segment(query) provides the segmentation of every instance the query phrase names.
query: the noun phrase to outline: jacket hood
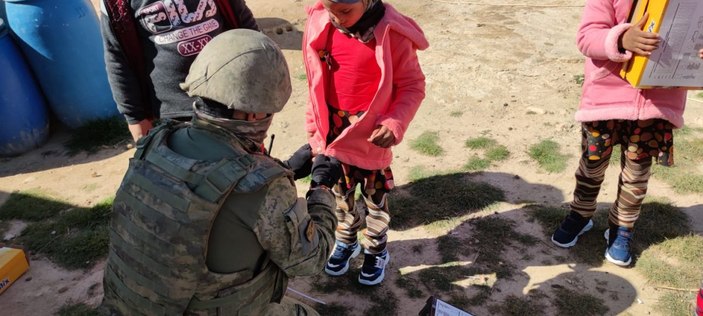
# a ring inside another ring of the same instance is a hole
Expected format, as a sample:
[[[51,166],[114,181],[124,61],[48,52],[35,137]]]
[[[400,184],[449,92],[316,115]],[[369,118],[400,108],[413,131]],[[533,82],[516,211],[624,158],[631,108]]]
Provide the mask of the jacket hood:
[[[389,29],[398,33],[411,40],[418,50],[424,50],[429,47],[429,43],[420,27],[412,18],[404,16],[399,12],[390,4],[384,2],[386,13],[379,23],[374,32],[375,32],[376,38],[382,38],[378,32],[385,32]],[[307,8],[308,15],[319,14],[327,14],[325,9],[321,2],[317,1],[313,6]],[[326,23],[330,23],[328,20]]]

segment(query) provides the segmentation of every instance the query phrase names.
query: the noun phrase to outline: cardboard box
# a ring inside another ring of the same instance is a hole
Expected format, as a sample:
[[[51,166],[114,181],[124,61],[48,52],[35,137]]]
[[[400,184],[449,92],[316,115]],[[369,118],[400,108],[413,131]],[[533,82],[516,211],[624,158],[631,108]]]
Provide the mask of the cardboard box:
[[[18,249],[7,247],[2,247],[0,250],[0,295],[6,290],[28,270],[29,264],[26,253],[22,249]]]
[[[689,89],[703,89],[703,61],[698,56],[698,52],[703,46],[703,0],[637,0],[632,12],[631,23],[637,23],[643,16],[645,12],[649,12],[649,17],[644,30],[650,32],[658,33],[662,40],[659,48],[648,57],[636,55],[624,65],[620,75],[634,87],[639,88],[668,87],[677,87]]]

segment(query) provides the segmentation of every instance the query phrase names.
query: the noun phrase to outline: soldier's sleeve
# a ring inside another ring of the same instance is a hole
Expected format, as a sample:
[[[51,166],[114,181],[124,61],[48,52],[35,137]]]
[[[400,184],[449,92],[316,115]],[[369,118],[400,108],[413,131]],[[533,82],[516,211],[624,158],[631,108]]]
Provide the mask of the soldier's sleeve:
[[[259,214],[259,218],[254,230],[260,243],[269,254],[271,260],[277,265],[289,276],[315,275],[322,270],[334,243],[334,233],[337,223],[333,212],[335,205],[334,196],[328,190],[314,190],[307,199],[298,198],[294,184],[288,178],[280,178],[271,183],[268,187],[268,192]]]

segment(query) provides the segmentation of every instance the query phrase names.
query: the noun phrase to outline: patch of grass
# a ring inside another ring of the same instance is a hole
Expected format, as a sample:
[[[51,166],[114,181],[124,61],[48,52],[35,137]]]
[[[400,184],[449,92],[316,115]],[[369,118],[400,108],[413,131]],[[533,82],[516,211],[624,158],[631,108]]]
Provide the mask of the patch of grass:
[[[669,292],[671,293],[664,293],[654,305],[654,309],[662,313],[662,315],[679,315],[684,316],[693,315],[694,306],[695,293]]]
[[[520,242],[528,239],[513,230],[514,222],[497,216],[489,216],[477,219],[471,222],[473,229],[473,239],[477,241],[472,243],[471,247],[474,253],[478,252],[475,264],[479,266],[483,266],[491,272],[495,272],[498,279],[512,277],[513,273],[513,266],[502,259],[502,252],[514,241]]]
[[[480,182],[474,182],[468,179],[465,174],[458,173],[429,177],[399,187],[391,193],[389,202],[393,220],[391,224],[393,229],[402,229],[431,223],[452,218],[479,211],[497,202],[506,200],[503,191],[491,185]]]
[[[449,235],[443,235],[436,239],[437,244],[437,248],[441,256],[441,262],[447,262],[456,261],[459,259],[457,255],[458,251],[459,253],[463,247],[461,246],[465,244],[462,239]]]
[[[666,240],[689,235],[692,231],[690,226],[688,217],[677,207],[668,202],[658,201],[652,197],[647,197],[642,207],[639,219],[635,224],[636,234],[633,240],[635,246],[641,249],[646,249],[653,245],[660,243]]]
[[[64,145],[67,147],[69,155],[74,155],[84,151],[89,153],[94,153],[106,146],[114,146],[120,143],[130,141],[131,138],[126,121],[120,116],[116,116],[111,118],[95,120],[88,123],[72,131],[70,139]]]
[[[418,165],[410,168],[408,177],[410,181],[417,181],[422,179],[431,177],[435,176],[439,176],[455,172],[454,171],[448,170],[432,170],[425,166]]]
[[[375,295],[370,299],[373,304],[371,307],[364,312],[364,315],[395,315],[398,308],[398,300],[396,296],[389,290],[385,288],[380,288],[375,291]]]
[[[112,205],[112,198],[98,204],[91,208],[76,208],[56,216],[49,220],[29,224],[18,239],[19,243],[25,246],[33,252],[44,253],[54,262],[63,267],[70,269],[91,267],[99,259],[107,254],[109,241],[107,228],[110,217]]]
[[[314,290],[321,293],[336,293],[340,295],[343,293],[350,293],[354,295],[362,296],[364,300],[371,302],[372,306],[362,315],[394,315],[398,307],[398,299],[393,293],[384,287],[371,287],[358,283],[356,274],[349,273],[339,277],[329,277],[325,275],[318,275],[315,279],[312,284]]]
[[[539,143],[531,146],[528,151],[529,156],[537,162],[541,168],[549,172],[561,172],[565,170],[568,156],[559,152],[560,148],[559,144],[551,140],[543,140]]]
[[[501,145],[498,145],[494,147],[487,150],[485,155],[487,160],[494,161],[502,161],[508,158],[510,154],[509,150],[505,146]]]
[[[544,310],[546,309],[546,305],[542,301],[543,296],[537,296],[528,294],[528,296],[520,297],[513,295],[508,296],[499,304],[489,306],[490,313],[494,315],[518,316],[525,315],[539,315],[544,314]]]
[[[465,141],[465,147],[472,149],[484,149],[492,147],[496,145],[497,143],[496,141],[492,139],[487,137],[481,136],[482,137],[471,138]]]
[[[676,140],[675,147],[676,152],[675,165],[671,167],[665,167],[657,165],[653,166],[652,171],[652,176],[662,180],[669,184],[678,193],[703,193],[703,174],[697,171],[699,165],[703,163],[703,138],[688,139],[690,137],[682,137]]]
[[[489,167],[492,162],[506,160],[510,153],[506,147],[498,144],[495,140],[484,136],[472,138],[465,141],[465,147],[477,150],[485,150],[485,158],[480,158],[476,156],[470,158],[467,163],[463,167],[463,169],[469,171],[476,171],[483,170]]]
[[[595,315],[605,315],[609,310],[602,299],[577,291],[573,291],[565,288],[556,288],[553,291],[555,295],[552,305],[557,307],[557,314],[562,315],[575,315],[586,316]]]
[[[407,276],[401,275],[396,279],[396,285],[400,288],[404,289],[408,297],[413,298],[420,298],[424,296],[424,292],[418,288],[419,282],[416,280]]]
[[[86,305],[81,303],[77,304],[68,304],[63,306],[57,313],[58,316],[99,316],[101,315],[97,310]]]
[[[490,160],[477,157],[473,157],[469,159],[469,160],[463,167],[464,170],[471,171],[476,171],[483,170],[489,167],[491,162],[490,161]]]
[[[305,73],[304,73],[297,75],[296,79],[303,81],[307,80],[307,74]]]
[[[410,148],[422,154],[435,157],[444,154],[444,149],[438,145],[439,137],[439,133],[437,132],[425,131],[417,138],[411,141],[410,142]]]
[[[449,300],[446,302],[460,309],[465,310],[469,305],[470,307],[471,303],[470,299],[461,293],[460,294],[454,293],[454,294],[450,296]]]
[[[441,266],[433,267],[421,270],[418,275],[420,280],[429,290],[434,292],[437,291],[448,292],[453,289],[455,285],[451,283],[471,275],[480,273],[484,270],[478,271],[477,269],[456,265],[449,265],[447,266]]]
[[[573,78],[574,82],[579,85],[583,85],[585,79],[585,75],[584,74],[580,74],[578,75],[574,75]]]
[[[480,306],[485,305],[485,302],[489,299],[492,292],[492,291],[491,287],[487,286],[473,286],[473,288],[477,290],[477,293],[472,296],[472,297],[468,299],[467,304],[471,306]]]
[[[462,111],[453,111],[449,113],[450,117],[460,117],[462,116],[464,112]]]
[[[350,315],[350,308],[334,303],[333,304],[329,304],[325,305],[321,304],[316,304],[315,309],[320,315],[335,315],[343,316]]]
[[[678,129],[675,129],[674,132],[675,137],[678,137],[690,135],[693,131],[693,129],[687,125],[684,125],[684,126]]]
[[[702,275],[700,265],[701,259],[703,256],[703,237],[698,235],[690,235],[667,239],[659,244],[653,245],[643,251],[641,256],[637,262],[636,269],[646,276],[647,279],[657,285],[678,288],[692,289],[698,288]],[[690,293],[691,300],[695,293]]]
[[[37,221],[52,217],[62,211],[72,208],[73,206],[50,196],[49,194],[39,189],[29,189],[31,190],[16,192],[12,193],[8,199],[0,208],[0,219],[16,219],[30,221]]]

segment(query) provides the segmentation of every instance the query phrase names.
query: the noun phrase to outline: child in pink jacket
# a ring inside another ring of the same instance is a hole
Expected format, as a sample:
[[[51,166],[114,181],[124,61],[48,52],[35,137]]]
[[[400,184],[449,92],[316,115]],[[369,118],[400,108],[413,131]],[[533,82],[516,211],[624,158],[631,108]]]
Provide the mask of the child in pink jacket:
[[[308,140],[314,154],[322,153],[342,161],[344,175],[334,189],[338,205],[336,212],[338,221],[335,250],[325,267],[326,273],[336,276],[346,273],[350,259],[358,255],[363,246],[365,256],[358,282],[367,285],[375,285],[383,280],[385,267],[390,258],[386,245],[390,217],[387,195],[393,187],[393,179],[390,167],[392,156],[390,147],[400,143],[409,124],[425,96],[425,79],[415,51],[427,49],[428,43],[420,27],[411,19],[402,15],[391,6],[379,0],[320,0],[308,10],[308,18],[303,40],[303,51],[310,97],[306,113],[306,130],[309,136]],[[365,238],[360,246],[357,240],[357,232],[361,229],[362,219],[354,205],[354,194],[357,184],[361,185],[363,197],[367,208]]]
[[[682,126],[687,91],[680,89],[636,89],[618,75],[623,64],[635,54],[647,56],[659,46],[660,40],[658,34],[643,31],[647,16],[643,17],[637,24],[626,23],[633,1],[609,0],[588,0],[586,4],[577,37],[578,48],[586,57],[585,76],[581,101],[575,116],[577,121],[582,122],[582,153],[576,176],[576,184],[573,200],[570,205],[571,210],[551,238],[557,246],[568,248],[575,245],[579,236],[592,228],[593,224],[591,219],[596,209],[596,201],[614,145],[621,145],[621,169],[616,200],[609,210],[609,229],[604,233],[607,240],[605,256],[608,261],[621,266],[628,266],[632,259],[630,248],[634,224],[639,216],[642,202],[645,197],[653,158],[661,165],[670,166],[673,162],[673,129]],[[703,59],[703,50],[699,54]]]

